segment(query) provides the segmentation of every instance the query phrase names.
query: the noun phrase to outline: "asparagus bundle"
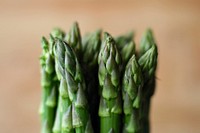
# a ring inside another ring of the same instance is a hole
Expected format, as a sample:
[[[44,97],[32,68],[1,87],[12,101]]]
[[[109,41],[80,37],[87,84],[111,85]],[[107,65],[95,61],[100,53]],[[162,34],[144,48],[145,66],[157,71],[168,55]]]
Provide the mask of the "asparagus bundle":
[[[133,38],[133,31],[120,36],[115,39],[107,32],[103,32],[103,38],[101,38],[102,29],[81,37],[80,30],[77,23],[75,22],[67,34],[60,29],[56,28],[50,34],[50,39],[42,38],[42,54],[40,59],[41,67],[41,73],[42,77],[41,81],[42,89],[42,97],[40,111],[42,126],[41,133],[123,133],[150,133],[149,118],[150,105],[152,95],[154,94],[156,82],[157,52],[157,47],[151,30],[147,30],[142,38],[140,45],[140,50],[136,56],[135,45]]]

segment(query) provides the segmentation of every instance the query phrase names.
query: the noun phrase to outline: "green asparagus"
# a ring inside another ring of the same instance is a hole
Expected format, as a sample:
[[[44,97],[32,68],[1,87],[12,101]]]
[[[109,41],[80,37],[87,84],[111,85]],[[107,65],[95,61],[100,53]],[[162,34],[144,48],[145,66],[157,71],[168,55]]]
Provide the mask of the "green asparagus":
[[[127,63],[131,57],[132,55],[136,53],[135,50],[135,44],[133,40],[133,32],[129,32],[128,34],[123,35],[116,38],[116,41],[117,47],[121,55],[122,59],[122,64],[121,69],[123,75],[123,73]]]
[[[116,40],[117,47],[119,50],[120,52],[122,50],[125,45],[134,40],[133,39],[133,38],[134,34],[132,31],[128,33],[127,34],[116,37],[115,41]]]
[[[142,128],[143,129],[142,133],[149,133],[150,131],[149,118],[149,114],[150,108],[151,98],[154,93],[155,89],[155,85],[156,79],[155,74],[157,66],[157,58],[158,54],[157,51],[157,47],[153,38],[153,36],[151,30],[147,30],[147,31],[144,36],[141,43],[141,53],[143,53],[139,59],[139,63],[141,67],[144,79],[143,93],[142,96],[142,110],[141,114]]]
[[[85,93],[86,88],[85,87],[85,83],[84,78],[82,74],[80,66],[74,51],[73,50],[67,43],[59,39],[56,39],[55,42],[54,52],[55,56],[57,72],[58,79],[60,80],[60,89],[61,103],[62,103],[61,108],[62,116],[61,127],[61,131],[65,133],[83,133],[87,132],[88,133],[93,132],[93,131],[90,120],[90,116],[88,110],[88,104]]]
[[[142,56],[146,51],[150,49],[152,45],[155,45],[155,42],[152,31],[151,29],[147,29],[143,36],[142,37],[140,44],[140,48],[139,55]]]
[[[42,122],[42,129],[41,133],[51,133],[52,131],[53,126],[55,117],[55,114],[57,106],[57,92],[58,84],[56,80],[56,76],[54,66],[54,61],[53,56],[50,49],[51,48],[49,42],[43,37],[41,42],[42,44],[43,51],[41,57],[40,56],[41,70],[42,78],[41,82],[43,91],[42,96],[42,101],[40,109],[41,118]]]
[[[58,28],[53,29],[48,40],[44,36],[42,39],[42,53],[40,58],[41,70],[42,101],[40,105],[41,127],[41,133],[123,133],[150,133],[150,124],[149,119],[151,99],[155,91],[156,83],[156,73],[158,53],[157,46],[151,29],[148,29],[143,36],[140,43],[140,50],[136,52],[136,50],[133,36],[133,32],[114,38],[109,33],[105,32],[103,34],[103,38],[101,38],[102,31],[98,30],[92,33],[88,34],[82,38],[80,32],[77,21],[75,22],[67,33]]]
[[[83,63],[84,64],[91,68],[93,68],[97,67],[98,63],[98,56],[101,44],[101,30],[97,30],[96,32],[89,34],[86,35],[83,39],[82,47],[83,59],[82,61]]]
[[[99,131],[98,109],[99,104],[98,85],[98,56],[100,48],[101,42],[101,30],[97,30],[96,32],[88,34],[87,35],[83,37],[82,48],[82,60],[81,65],[83,69],[84,76],[86,81],[87,90],[89,105],[89,107],[91,118],[93,125],[95,133],[98,133]]]
[[[141,102],[141,97],[143,82],[143,76],[139,65],[136,59],[136,57],[134,54],[129,61],[126,67],[123,79],[122,88],[122,92],[124,104],[123,103],[124,117],[124,122],[123,133],[141,133],[141,124],[139,114],[140,114]]]
[[[122,107],[120,83],[120,73],[119,69],[120,69],[121,58],[116,47],[115,41],[114,40],[108,33],[104,33],[103,47],[102,48],[99,54],[98,62],[99,64],[99,71],[98,78],[99,76],[100,94],[101,92],[99,109],[100,123],[100,133],[109,133],[107,132],[120,133],[121,131],[121,119]]]
[[[80,31],[79,27],[77,22],[74,22],[71,28],[67,34],[66,35],[64,40],[70,45],[77,55],[79,59],[81,56],[81,48],[82,44],[80,43],[82,43]]]

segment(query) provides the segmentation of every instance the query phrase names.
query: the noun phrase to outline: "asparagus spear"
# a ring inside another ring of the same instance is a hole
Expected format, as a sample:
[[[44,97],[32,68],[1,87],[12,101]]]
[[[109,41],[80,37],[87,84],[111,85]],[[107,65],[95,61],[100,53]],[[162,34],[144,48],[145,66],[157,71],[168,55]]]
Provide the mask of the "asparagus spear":
[[[94,132],[97,133],[99,132],[99,128],[98,111],[99,102],[98,87],[98,56],[100,48],[101,42],[101,30],[97,30],[96,32],[88,34],[87,35],[83,37],[82,48],[82,61],[81,65],[83,69],[84,76],[86,81],[87,90],[88,98],[87,96],[89,103],[89,107],[91,118],[92,123],[94,128]]]
[[[40,109],[40,111],[42,122],[42,133],[51,133],[52,131],[54,121],[55,117],[56,108],[57,102],[57,90],[58,86],[57,82],[56,77],[54,66],[54,61],[53,56],[51,52],[50,45],[46,39],[46,38],[43,37],[41,43],[42,43],[42,47],[43,49],[41,57],[40,56],[41,69],[42,81],[41,79],[42,89],[42,101]]]
[[[151,29],[147,29],[143,36],[142,37],[140,44],[140,52],[139,53],[141,57],[146,51],[150,49],[152,45],[155,45],[155,42],[152,31]]]
[[[142,133],[148,133],[150,132],[149,119],[149,114],[150,108],[151,98],[154,93],[155,89],[155,83],[156,79],[155,75],[157,64],[157,55],[158,55],[157,51],[157,47],[153,38],[152,31],[148,29],[144,36],[141,43],[141,56],[139,59],[139,63],[141,67],[144,78],[144,84],[142,98],[143,96],[142,106],[142,110],[141,114],[142,114],[141,118],[143,129]]]
[[[56,100],[56,106],[57,104],[59,105],[55,107],[56,113],[56,117],[55,115],[55,111],[54,114],[54,120],[56,121],[53,121],[53,126],[50,131],[52,133],[52,132],[56,133],[60,133],[56,131],[58,131],[59,124],[58,120],[59,121],[61,114],[60,116],[59,106],[60,108],[60,103],[58,97],[58,90],[59,82],[55,72],[55,62],[53,50],[54,42],[54,37],[56,37],[62,39],[63,39],[65,34],[61,29],[57,28],[53,29],[50,35],[50,38],[48,42],[45,38],[41,39],[44,41],[42,41],[44,45],[47,49],[48,46],[48,52],[51,56],[53,60],[53,65],[51,65],[51,68],[54,72],[54,83],[52,80],[51,83],[53,85],[57,87],[55,88],[53,93],[56,93],[56,97],[54,96],[53,98],[55,102]],[[52,114],[48,114],[48,117],[53,117]],[[45,45],[46,43],[46,47]]]
[[[87,35],[83,38],[82,49],[83,56],[83,60],[82,62],[91,68],[93,68],[97,66],[98,66],[98,57],[99,51],[101,44],[101,30],[98,30],[93,33]]]
[[[116,41],[117,47],[119,50],[123,49],[124,46],[133,40],[134,33],[132,31],[124,35],[119,36],[115,39]]]
[[[79,59],[81,56],[81,45],[82,47],[81,40],[81,36],[78,24],[77,22],[74,22],[71,28],[67,34],[66,35],[64,40],[71,46],[77,55]]]
[[[133,54],[135,54],[135,45],[134,41],[131,41],[125,45],[120,52],[122,56],[123,63],[123,67],[125,67],[127,63]]]
[[[119,36],[115,39],[116,41],[117,47],[121,55],[122,59],[122,64],[120,68],[120,70],[122,73],[123,76],[125,69],[127,63],[133,54],[135,54],[136,50],[135,52],[135,42],[133,40],[133,32],[130,32],[124,35]]]
[[[98,62],[99,64],[99,74],[98,74],[100,89],[101,95],[99,108],[100,124],[100,133],[106,133],[110,132],[117,133],[121,132],[121,116],[122,110],[121,95],[120,90],[121,92],[120,85],[120,71],[119,69],[121,61],[121,58],[116,47],[114,39],[107,33],[104,33],[103,47],[102,48],[99,54]]]
[[[122,58],[123,68],[124,69],[127,63],[131,57],[135,52],[135,42],[133,40],[133,32],[132,32],[128,33],[128,34],[117,37],[116,40],[117,48],[118,48]],[[123,69],[122,71],[124,71]]]
[[[87,100],[85,94],[85,84],[81,69],[79,63],[75,54],[73,50],[68,44],[63,41],[59,39],[56,39],[55,41],[54,54],[55,52],[56,61],[57,75],[60,81],[60,92],[62,107],[61,105],[62,118],[62,122],[61,126],[62,128],[62,132],[67,133],[83,133],[87,132],[88,133],[93,132],[92,126],[91,125],[90,118],[88,110],[88,105]]]
[[[54,28],[51,33],[52,37],[62,39],[64,39],[65,35],[65,32],[59,28]]]
[[[143,83],[143,79],[141,70],[134,54],[129,61],[126,67],[123,79],[122,90],[124,105],[123,103],[124,117],[124,123],[123,132],[126,133],[139,133],[141,132],[140,128],[141,128],[140,116],[139,118],[141,99],[141,90]]]

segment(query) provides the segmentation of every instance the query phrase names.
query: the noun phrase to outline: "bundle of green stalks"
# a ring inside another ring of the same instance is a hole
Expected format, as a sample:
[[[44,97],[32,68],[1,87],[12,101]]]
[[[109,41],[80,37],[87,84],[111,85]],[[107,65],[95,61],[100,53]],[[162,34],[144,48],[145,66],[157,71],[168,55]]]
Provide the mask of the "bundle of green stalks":
[[[156,84],[157,51],[157,47],[151,30],[147,29],[142,38],[140,44],[140,49],[136,52],[133,32],[114,38],[109,33],[99,30],[86,34],[82,39],[78,24],[75,22],[67,33],[58,28],[53,30],[50,34],[49,38],[42,37],[42,53],[40,58],[41,70],[41,77],[42,94],[40,110],[41,122],[41,133],[150,133],[150,124],[149,119],[151,99],[154,93]]]

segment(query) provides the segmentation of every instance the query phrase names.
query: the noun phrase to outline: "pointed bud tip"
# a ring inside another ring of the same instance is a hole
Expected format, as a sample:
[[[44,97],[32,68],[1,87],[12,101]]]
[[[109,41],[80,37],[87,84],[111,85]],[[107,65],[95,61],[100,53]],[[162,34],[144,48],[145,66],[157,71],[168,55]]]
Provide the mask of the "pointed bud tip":
[[[43,44],[48,44],[48,43],[47,39],[43,36],[42,35],[41,42]]]
[[[109,45],[113,44],[114,43],[114,39],[113,38],[108,32],[104,32],[104,41],[106,41],[106,44]]]

